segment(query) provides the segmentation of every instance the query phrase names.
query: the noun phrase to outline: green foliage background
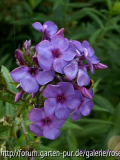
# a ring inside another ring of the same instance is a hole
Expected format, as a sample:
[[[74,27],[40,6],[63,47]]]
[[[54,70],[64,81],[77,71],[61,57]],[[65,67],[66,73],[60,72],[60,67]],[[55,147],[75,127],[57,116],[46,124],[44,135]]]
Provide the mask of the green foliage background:
[[[79,149],[83,149],[90,150],[94,149],[99,150],[101,149],[106,150],[108,149],[108,142],[113,135],[120,135],[120,59],[120,0],[25,0],[9,0],[1,0],[0,5],[0,64],[4,79],[4,83],[8,85],[9,91],[17,92],[13,84],[11,88],[10,80],[12,82],[8,72],[17,66],[15,63],[14,52],[16,48],[21,48],[25,40],[31,39],[33,45],[38,44],[43,36],[32,28],[32,23],[38,21],[42,23],[48,20],[54,21],[58,26],[59,28],[65,28],[65,36],[70,39],[75,39],[80,41],[87,40],[94,49],[97,56],[101,61],[101,63],[108,65],[108,69],[94,72],[96,73],[90,77],[95,81],[94,91],[95,95],[93,100],[95,104],[95,106],[91,114],[87,117],[82,117],[79,121],[75,122],[68,121],[65,126],[63,126],[60,137],[53,141],[47,140],[43,138],[41,139],[34,136],[29,129],[28,113],[32,106],[27,106],[21,102],[14,104],[14,95],[9,95],[7,91],[0,91],[0,146],[10,150],[23,148],[27,148],[27,146],[31,146],[39,151],[44,150],[57,150],[61,151],[66,150],[71,150],[75,151]],[[30,141],[29,144],[26,144],[26,137],[23,133],[19,123],[19,119],[16,118],[13,126],[12,117],[19,106],[22,106],[23,118],[22,116],[23,122],[27,130]],[[11,119],[8,124],[3,124],[2,118],[9,115]],[[91,157],[92,160],[102,159],[115,160],[111,157],[107,158],[103,157]],[[70,160],[85,160],[85,158],[79,157],[69,157]],[[58,159],[49,157],[44,159],[46,160]],[[12,124],[12,130],[10,124]]]

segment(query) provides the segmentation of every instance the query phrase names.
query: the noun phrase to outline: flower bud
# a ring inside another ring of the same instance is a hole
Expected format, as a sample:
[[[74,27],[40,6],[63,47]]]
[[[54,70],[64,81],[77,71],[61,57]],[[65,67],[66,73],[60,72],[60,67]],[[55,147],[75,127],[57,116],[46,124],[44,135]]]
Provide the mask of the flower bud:
[[[77,90],[80,90],[83,96],[87,98],[92,99],[92,96],[89,92],[85,87],[81,87]]]
[[[31,93],[32,98],[34,98],[36,94],[37,93]]]
[[[96,70],[104,69],[108,68],[107,65],[101,64],[103,63],[97,63],[99,64],[95,64],[93,65]]]
[[[24,60],[22,54],[20,50],[16,49],[15,52],[15,56],[18,61],[19,61],[20,65],[24,65]]]
[[[15,96],[15,102],[17,102],[21,99],[23,94],[24,94],[24,91],[22,90],[18,92]]]
[[[108,66],[101,63],[96,63],[98,64],[93,64],[94,69],[99,70],[108,68]],[[86,65],[87,69],[90,69],[90,66],[88,65]]]
[[[26,49],[30,49],[31,45],[31,40],[28,41],[27,39],[24,43],[24,48]]]
[[[37,56],[33,56],[32,58],[33,62],[37,64],[39,67],[39,65],[38,61]]]
[[[64,36],[64,28],[63,28],[59,30],[55,35],[59,35]]]

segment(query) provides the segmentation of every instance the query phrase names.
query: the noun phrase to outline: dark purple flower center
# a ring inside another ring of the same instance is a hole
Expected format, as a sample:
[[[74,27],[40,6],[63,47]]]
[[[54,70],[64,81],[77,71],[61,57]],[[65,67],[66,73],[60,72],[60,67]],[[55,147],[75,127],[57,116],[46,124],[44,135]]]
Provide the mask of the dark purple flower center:
[[[63,102],[66,100],[65,96],[62,94],[57,96],[57,101],[62,103]]]
[[[61,54],[60,53],[59,49],[53,49],[52,52],[54,58],[59,58]]]
[[[44,118],[42,121],[43,125],[49,125],[51,123],[51,119],[48,117]]]
[[[30,68],[30,73],[31,75],[35,75],[35,69],[34,68]]]

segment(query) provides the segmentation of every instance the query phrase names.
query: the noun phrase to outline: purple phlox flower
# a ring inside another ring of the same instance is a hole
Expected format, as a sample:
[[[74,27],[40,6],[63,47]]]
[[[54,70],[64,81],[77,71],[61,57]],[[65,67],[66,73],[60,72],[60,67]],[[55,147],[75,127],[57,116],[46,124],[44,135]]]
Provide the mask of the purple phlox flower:
[[[18,92],[15,96],[15,102],[18,102],[22,97],[24,93],[24,91],[22,90]]]
[[[74,83],[72,83],[74,87],[74,89],[78,90],[82,93],[83,97],[85,97],[91,99],[92,99],[94,95],[93,90],[92,88],[88,89],[84,87],[81,87]]]
[[[76,47],[76,53],[77,57],[78,57],[82,60],[86,60],[88,63],[89,64],[91,73],[94,73],[94,69],[93,65],[99,63],[99,59],[94,55],[94,49],[91,47],[90,46],[88,42],[87,41],[83,41],[81,44],[79,41],[74,41],[76,40],[72,41],[72,42]]]
[[[59,119],[54,115],[49,115],[51,116],[46,115],[45,110],[44,112],[44,108],[38,109],[39,108],[34,108],[30,111],[29,116],[29,120],[33,122],[30,126],[30,130],[37,136],[41,136],[39,137],[43,136],[48,139],[51,139],[52,140],[57,138],[60,134],[60,129],[65,122],[65,120],[61,120]]]
[[[49,40],[54,36],[57,31],[57,27],[56,24],[50,21],[46,21],[43,25],[39,22],[36,22],[31,25],[37,30],[37,31],[42,32],[44,36],[43,35],[43,39]]]
[[[73,61],[67,65],[64,69],[64,74],[71,80],[75,79],[77,76],[77,84],[80,86],[85,86],[89,84],[90,83],[90,79],[88,73],[87,75],[86,66],[82,61],[77,62],[79,61],[75,60]]]
[[[39,64],[40,65],[42,69],[47,70],[51,70],[49,69],[54,68],[55,71],[59,73],[64,73],[63,70],[66,65],[74,58],[76,54],[75,47],[70,43],[62,36],[58,35],[55,35],[51,40],[51,42],[47,40],[44,40],[37,45],[36,48],[36,52],[39,54],[37,55]]]
[[[16,49],[15,52],[15,58],[19,61],[20,65],[24,65],[25,64],[24,61],[22,53],[19,49]]]
[[[26,49],[30,49],[31,45],[31,40],[26,40],[24,43],[24,48]]]
[[[47,86],[43,92],[43,96],[48,99],[46,101],[45,99],[44,105],[45,111],[47,115],[51,115],[55,113],[56,117],[60,119],[67,119],[69,116],[72,110],[78,107],[81,101],[82,96],[80,92],[74,89],[72,84],[68,82],[60,82],[56,85],[50,85],[52,84],[47,85]]]
[[[85,116],[89,115],[91,111],[92,110],[94,105],[93,101],[87,98],[83,98],[81,103],[73,112],[71,116],[72,120],[75,121],[81,118],[83,114],[84,117]]]
[[[93,66],[95,70],[99,70],[108,68],[108,66],[101,63],[96,63],[98,64],[93,64]],[[90,66],[89,65],[85,66],[88,68],[86,69],[90,69]]]
[[[15,69],[11,72],[11,76],[14,81],[20,83],[21,86],[25,92],[30,93],[36,93],[38,91],[39,87],[39,85],[43,85],[48,83],[49,82],[53,80],[54,76],[54,70],[47,71],[43,71],[39,68],[38,67],[34,67],[30,68],[26,66],[22,66],[20,67],[19,67]]]

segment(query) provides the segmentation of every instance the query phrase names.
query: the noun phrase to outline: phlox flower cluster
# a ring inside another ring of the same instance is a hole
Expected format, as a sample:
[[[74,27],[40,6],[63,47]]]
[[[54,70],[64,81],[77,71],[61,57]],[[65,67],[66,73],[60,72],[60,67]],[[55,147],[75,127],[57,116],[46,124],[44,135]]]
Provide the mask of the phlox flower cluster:
[[[19,67],[15,69],[11,72],[11,77],[18,84],[17,88],[21,90],[16,94],[15,98],[15,102],[19,101],[21,98],[27,94],[31,94],[31,102],[34,98],[33,104],[33,108],[29,114],[29,121],[33,122],[30,126],[30,130],[37,136],[43,136],[49,139],[56,139],[60,134],[60,129],[70,115],[73,122],[79,119],[83,116],[89,115],[94,105],[92,100],[93,96],[93,92],[92,88],[93,80],[91,80],[88,74],[89,70],[93,75],[95,70],[104,69],[108,67],[101,63],[99,59],[95,55],[94,49],[89,45],[88,41],[84,40],[82,43],[78,41],[74,40],[70,40],[64,37],[64,28],[59,30],[55,23],[48,21],[43,24],[36,22],[32,24],[33,28],[37,30],[38,32],[42,32],[43,36],[42,40],[35,46],[31,46],[31,40],[26,40],[23,46],[23,50],[16,49],[15,54]]]

